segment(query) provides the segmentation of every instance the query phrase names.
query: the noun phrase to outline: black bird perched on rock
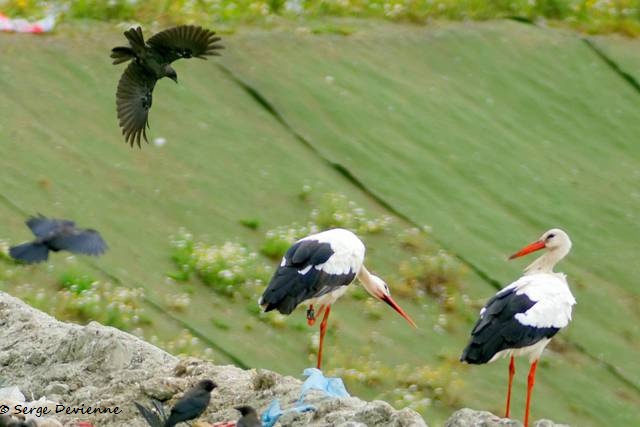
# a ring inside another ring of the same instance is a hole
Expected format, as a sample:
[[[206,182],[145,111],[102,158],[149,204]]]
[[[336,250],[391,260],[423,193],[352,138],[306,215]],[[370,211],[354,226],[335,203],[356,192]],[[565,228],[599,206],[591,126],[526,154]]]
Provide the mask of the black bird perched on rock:
[[[210,393],[218,386],[212,381],[207,379],[200,381],[192,388],[185,392],[183,396],[173,407],[164,427],[172,427],[181,422],[192,420],[202,415],[206,409],[210,401]]]
[[[162,31],[154,35],[145,42],[141,28],[131,28],[123,33],[131,46],[122,46],[113,48],[111,54],[114,65],[133,60],[127,67],[119,81],[116,95],[117,111],[119,122],[126,140],[132,147],[135,141],[140,148],[141,135],[147,142],[146,129],[148,125],[148,112],[152,104],[152,93],[158,79],[167,77],[177,82],[177,74],[170,64],[177,59],[194,57],[204,59],[208,56],[220,54],[216,51],[224,47],[216,43],[221,39],[214,32],[196,25],[182,25]]]
[[[76,228],[75,223],[69,220],[47,218],[40,215],[28,219],[26,223],[36,237],[34,241],[11,247],[10,254],[12,258],[27,263],[36,263],[48,260],[49,251],[57,252],[61,250],[66,250],[75,253],[97,256],[105,252],[108,247],[98,232],[92,229],[82,229]]]
[[[250,406],[239,406],[234,408],[239,411],[242,415],[240,419],[236,422],[236,427],[262,427],[262,423],[259,418],[254,408]]]
[[[206,409],[210,400],[210,392],[218,386],[212,380],[201,380],[192,388],[185,392],[182,398],[175,404],[168,418],[166,415],[162,403],[156,399],[152,399],[152,408],[146,407],[135,401],[134,404],[149,426],[154,427],[172,427],[181,422],[189,421],[199,417]]]

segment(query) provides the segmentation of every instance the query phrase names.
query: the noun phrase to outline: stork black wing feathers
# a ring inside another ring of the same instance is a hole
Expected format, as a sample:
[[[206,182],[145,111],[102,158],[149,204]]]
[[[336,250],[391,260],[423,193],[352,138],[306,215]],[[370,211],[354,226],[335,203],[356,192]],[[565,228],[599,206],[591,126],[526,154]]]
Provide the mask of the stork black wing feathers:
[[[347,274],[329,274],[315,267],[327,262],[334,253],[329,243],[312,240],[303,240],[293,245],[284,256],[284,264],[278,268],[263,295],[261,303],[265,307],[265,311],[270,311],[276,309],[283,314],[290,314],[298,304],[308,299],[319,297],[340,287],[350,284],[355,279],[355,272]]]
[[[526,347],[534,344],[544,338],[550,338],[558,332],[559,328],[550,327],[540,328],[522,324],[514,316],[519,313],[524,313],[537,303],[524,294],[517,294],[515,288],[507,291],[500,292],[488,301],[481,316],[472,330],[470,342],[463,352],[460,360],[473,364],[481,364],[489,362],[496,353],[505,350]]]

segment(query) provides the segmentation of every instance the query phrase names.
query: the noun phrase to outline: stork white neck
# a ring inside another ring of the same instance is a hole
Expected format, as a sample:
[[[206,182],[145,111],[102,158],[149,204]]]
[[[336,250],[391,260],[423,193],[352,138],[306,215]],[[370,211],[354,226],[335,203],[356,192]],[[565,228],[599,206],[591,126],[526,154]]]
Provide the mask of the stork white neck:
[[[363,286],[371,295],[376,296],[380,292],[376,292],[377,287],[375,282],[373,278],[376,277],[369,272],[363,264],[357,274],[357,277]]]
[[[565,257],[569,252],[571,246],[562,246],[549,249],[541,256],[535,260],[524,269],[525,274],[549,273],[553,273],[553,269],[557,263]]]

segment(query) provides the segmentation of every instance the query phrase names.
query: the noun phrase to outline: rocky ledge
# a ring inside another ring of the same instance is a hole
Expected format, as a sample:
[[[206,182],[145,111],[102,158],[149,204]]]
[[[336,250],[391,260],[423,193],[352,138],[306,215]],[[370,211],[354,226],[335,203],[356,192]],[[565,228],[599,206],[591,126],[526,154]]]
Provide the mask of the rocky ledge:
[[[234,406],[250,405],[263,412],[276,397],[284,408],[290,406],[299,398],[301,380],[260,369],[243,370],[233,366],[219,366],[194,358],[179,359],[150,344],[122,331],[93,322],[85,326],[61,322],[0,291],[0,387],[4,387],[0,397],[0,414],[3,407],[13,408],[17,405],[34,409],[26,418],[35,420],[27,424],[39,427],[60,426],[78,426],[85,422],[97,427],[146,427],[145,423],[133,406],[133,401],[146,402],[152,398],[170,403],[200,379],[209,378],[219,384],[211,396],[211,404],[200,420],[212,423],[238,419]],[[367,402],[354,397],[335,399],[328,398],[321,392],[311,391],[305,399],[305,403],[313,405],[317,410],[305,413],[288,412],[279,421],[282,426],[389,426],[427,426],[420,414],[408,409],[396,410],[384,401]],[[448,427],[487,426],[521,426],[520,422],[502,419],[489,413],[463,409],[455,413],[446,423]],[[544,420],[534,423],[538,427],[554,427],[553,423]],[[45,417],[35,417],[38,408],[50,411]],[[95,408],[111,408],[105,413],[91,413]]]

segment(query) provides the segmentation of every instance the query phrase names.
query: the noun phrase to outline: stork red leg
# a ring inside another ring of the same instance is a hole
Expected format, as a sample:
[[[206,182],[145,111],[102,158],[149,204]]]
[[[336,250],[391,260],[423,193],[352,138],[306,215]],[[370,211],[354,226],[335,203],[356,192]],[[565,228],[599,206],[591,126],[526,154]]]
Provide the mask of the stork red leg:
[[[320,326],[320,338],[318,355],[317,364],[317,369],[321,369],[322,356],[324,337],[326,332],[327,324],[331,306],[329,304],[325,310],[324,314],[323,319]]]
[[[512,387],[513,378],[515,374],[515,367],[514,356],[512,355],[510,359],[509,370],[508,390],[507,394],[506,405],[505,417],[509,419],[510,413],[510,403]]]
[[[528,427],[529,423],[530,406],[530,402],[532,391],[535,381],[535,374],[537,366],[538,360],[535,360],[531,365],[528,376],[527,392],[526,401],[525,414],[524,423],[524,427]]]

